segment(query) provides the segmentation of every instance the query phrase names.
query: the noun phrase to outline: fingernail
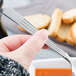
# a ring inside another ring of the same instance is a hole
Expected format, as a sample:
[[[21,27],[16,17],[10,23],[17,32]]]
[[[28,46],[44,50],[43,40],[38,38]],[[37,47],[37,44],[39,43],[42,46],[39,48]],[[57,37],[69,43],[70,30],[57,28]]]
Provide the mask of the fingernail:
[[[48,34],[49,34],[47,30],[43,29],[38,32],[38,36],[44,41],[46,41],[48,38]]]

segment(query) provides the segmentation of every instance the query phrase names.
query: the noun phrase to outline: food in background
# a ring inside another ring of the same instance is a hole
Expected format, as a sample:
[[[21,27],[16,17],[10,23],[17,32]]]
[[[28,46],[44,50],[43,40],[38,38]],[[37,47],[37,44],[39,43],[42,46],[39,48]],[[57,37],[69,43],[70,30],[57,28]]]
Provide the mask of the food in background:
[[[63,15],[62,12],[62,10],[61,10],[57,8],[57,10],[56,8],[51,17],[45,14],[37,14],[23,17],[28,21],[39,30],[41,29],[45,29],[48,30],[49,34],[49,36],[50,36],[57,40],[58,41],[63,43],[64,42],[68,43],[72,45],[76,46],[76,21],[75,23],[76,17],[76,9],[72,9],[66,12],[65,11]],[[19,26],[18,26],[22,31],[27,32],[26,30]]]
[[[60,9],[56,9],[53,13],[51,18],[51,22],[47,30],[48,30],[49,34],[49,36],[56,37],[57,34],[61,24],[62,11]]]
[[[72,44],[70,45],[76,46],[76,44],[71,35],[71,29],[70,29],[67,35],[66,39],[67,43]]]
[[[34,14],[36,15],[25,16],[24,18],[28,21],[39,30],[42,29],[43,29],[49,26],[51,19],[51,17],[47,15],[43,14]],[[25,32],[25,28],[24,30],[23,28],[19,26],[20,29]]]
[[[72,38],[76,45],[76,21],[72,26],[71,30],[71,34]]]
[[[71,23],[76,20],[76,8],[74,9],[72,9],[64,13],[62,19],[64,22],[65,23]]]
[[[65,42],[66,40],[67,35],[70,28],[71,28],[72,24],[66,24],[62,22],[58,31],[57,35],[55,39],[60,42]]]

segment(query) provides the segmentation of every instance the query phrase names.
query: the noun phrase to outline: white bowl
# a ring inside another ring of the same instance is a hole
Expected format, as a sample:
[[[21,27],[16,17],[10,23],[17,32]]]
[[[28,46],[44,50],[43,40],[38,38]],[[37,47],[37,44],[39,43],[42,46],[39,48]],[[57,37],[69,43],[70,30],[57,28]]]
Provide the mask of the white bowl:
[[[35,76],[35,69],[40,68],[65,68],[70,69],[70,65],[67,61],[62,58],[57,58],[53,59],[46,59],[34,60],[30,66],[29,69],[30,76]],[[72,58],[73,61],[75,59],[76,61],[76,58]]]

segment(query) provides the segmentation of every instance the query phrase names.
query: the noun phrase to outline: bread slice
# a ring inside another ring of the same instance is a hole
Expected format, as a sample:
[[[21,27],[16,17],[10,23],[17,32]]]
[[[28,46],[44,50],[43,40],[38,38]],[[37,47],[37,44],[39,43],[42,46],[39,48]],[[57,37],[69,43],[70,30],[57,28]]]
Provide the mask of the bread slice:
[[[75,22],[72,27],[71,30],[71,34],[72,38],[76,44],[76,22]]]
[[[71,33],[71,29],[70,29],[67,35],[66,39],[67,43],[72,44],[70,45],[76,46],[76,44],[72,38]]]
[[[66,24],[62,22],[62,23],[58,31],[57,35],[55,39],[60,42],[64,42],[66,39],[67,34],[72,25],[73,24]]]
[[[76,21],[76,9],[72,9],[64,13],[62,19],[64,23],[72,23],[75,19]]]
[[[51,17],[47,15],[43,14],[34,14],[36,15],[25,16],[24,18],[28,21],[39,30],[42,29],[43,29],[49,26],[51,19]],[[25,30],[23,28],[19,26],[20,29],[25,32]]]
[[[61,24],[62,11],[60,9],[56,9],[53,13],[51,19],[51,23],[48,28],[47,31],[48,29],[49,35],[49,36],[54,37],[56,37],[57,34]]]

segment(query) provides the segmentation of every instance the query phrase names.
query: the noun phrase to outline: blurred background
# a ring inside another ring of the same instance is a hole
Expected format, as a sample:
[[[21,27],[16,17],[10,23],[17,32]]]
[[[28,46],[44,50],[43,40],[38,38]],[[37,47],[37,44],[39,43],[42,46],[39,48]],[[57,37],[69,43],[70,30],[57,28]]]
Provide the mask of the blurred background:
[[[3,7],[9,7],[7,6],[14,7],[21,7],[29,4],[34,1],[32,0],[4,0],[4,4]]]

